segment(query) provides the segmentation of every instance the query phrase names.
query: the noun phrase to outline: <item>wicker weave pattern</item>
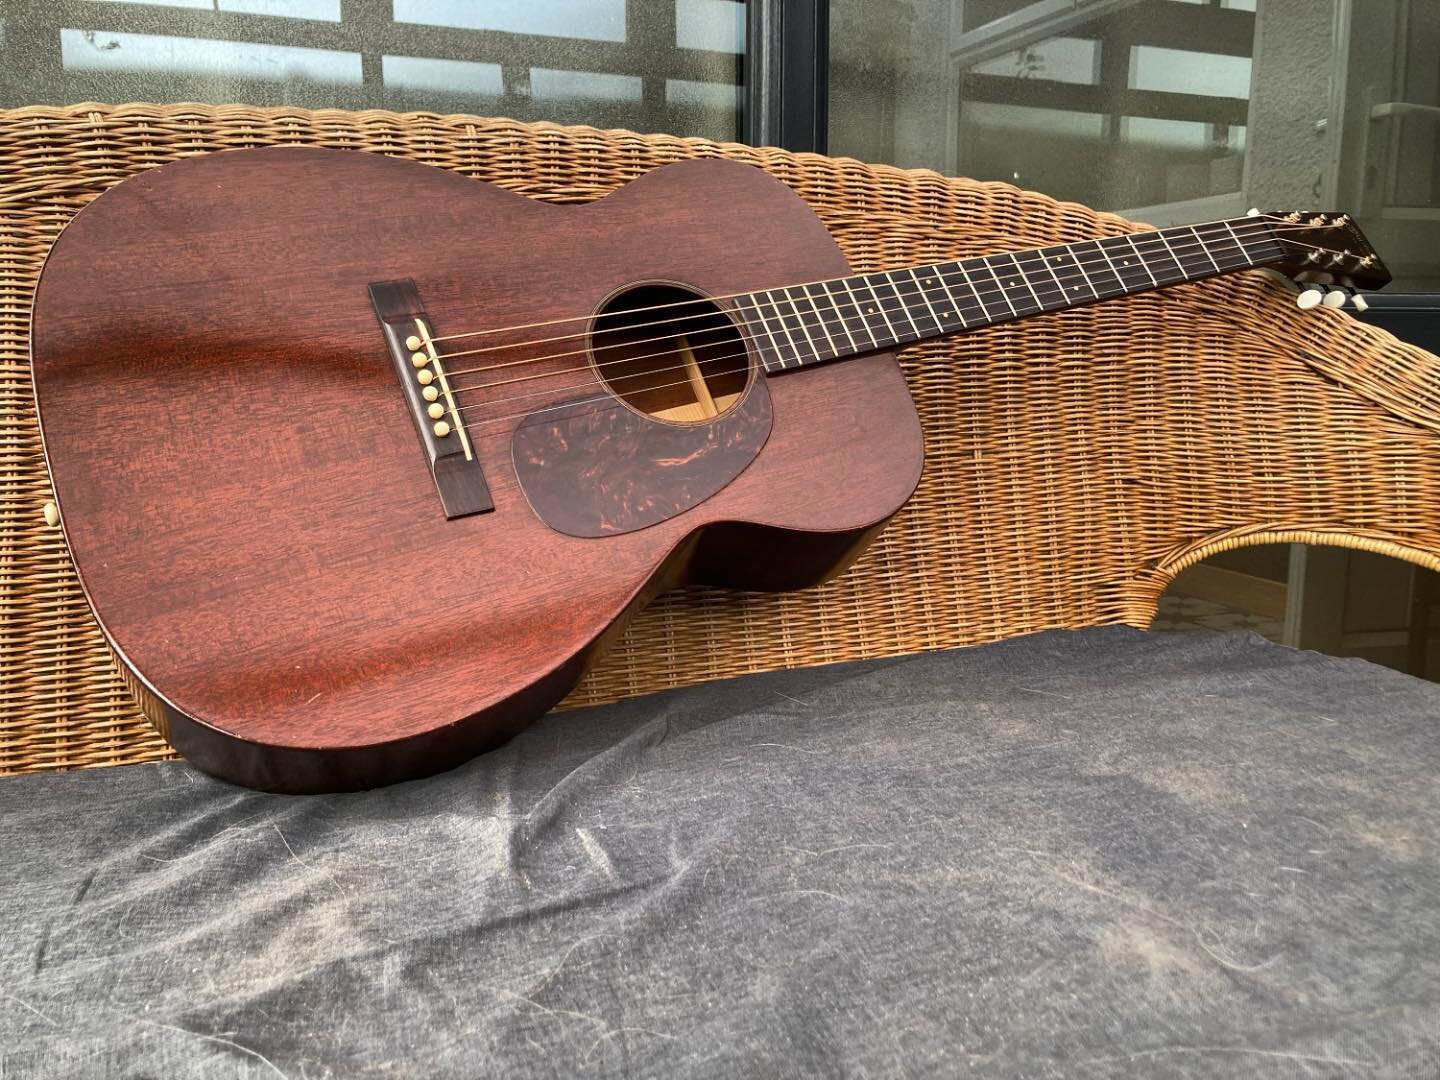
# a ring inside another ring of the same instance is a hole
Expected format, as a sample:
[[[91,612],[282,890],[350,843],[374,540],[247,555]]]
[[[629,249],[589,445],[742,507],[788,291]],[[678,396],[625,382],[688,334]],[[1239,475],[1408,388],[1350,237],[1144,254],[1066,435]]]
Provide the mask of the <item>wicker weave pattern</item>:
[[[902,357],[927,435],[928,469],[916,498],[854,569],[823,588],[779,597],[692,589],[660,598],[567,701],[590,703],[731,674],[976,643],[1043,628],[1148,622],[1169,578],[1207,553],[1245,543],[1303,540],[1361,547],[1440,568],[1440,359],[1325,309],[1302,315],[1270,278],[1255,272],[909,347]],[[142,761],[168,754],[140,716],[104,649],[57,531],[44,526],[40,512],[49,490],[29,391],[27,347],[29,301],[45,254],[64,222],[100,191],[133,173],[189,154],[276,143],[319,144],[407,156],[554,202],[590,201],[657,165],[691,156],[729,156],[767,168],[812,203],[859,272],[1126,231],[1118,218],[1008,187],[738,145],[465,117],[141,104],[0,111],[0,615],[0,773]]]

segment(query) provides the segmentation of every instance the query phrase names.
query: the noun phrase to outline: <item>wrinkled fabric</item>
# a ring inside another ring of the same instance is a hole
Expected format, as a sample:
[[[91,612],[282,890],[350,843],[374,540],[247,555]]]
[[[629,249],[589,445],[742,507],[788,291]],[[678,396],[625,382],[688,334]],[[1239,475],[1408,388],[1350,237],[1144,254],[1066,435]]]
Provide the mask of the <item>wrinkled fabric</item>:
[[[1432,1077],[1440,1075],[1440,799],[1440,688],[1366,663],[1286,650],[1247,634],[1158,634],[1114,628],[1046,633],[968,650],[754,676],[546,718],[505,747],[443,776],[361,794],[293,798],[241,791],[175,763],[0,780],[0,1076],[7,1077],[868,1077]]]

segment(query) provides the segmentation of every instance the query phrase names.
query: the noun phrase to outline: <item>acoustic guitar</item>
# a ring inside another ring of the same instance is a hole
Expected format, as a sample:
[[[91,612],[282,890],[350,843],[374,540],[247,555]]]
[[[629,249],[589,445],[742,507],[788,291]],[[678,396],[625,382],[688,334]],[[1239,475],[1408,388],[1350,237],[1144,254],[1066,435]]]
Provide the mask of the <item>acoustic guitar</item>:
[[[1302,283],[1301,306],[1342,304],[1357,289],[1384,286],[1390,275],[1349,216],[1333,213],[1270,213],[857,276],[817,216],[782,182],[744,163],[695,159],[656,169],[593,204],[552,206],[438,168],[356,151],[279,147],[196,156],[135,175],[92,201],[64,229],[46,260],[33,306],[33,388],[59,516],[86,596],[134,695],[168,741],[197,767],[241,785],[292,792],[365,788],[445,769],[504,740],[557,702],[632,614],[661,590],[691,581],[769,591],[809,587],[841,571],[907,501],[922,474],[922,430],[893,350],[903,344],[1249,268],[1275,268]]]

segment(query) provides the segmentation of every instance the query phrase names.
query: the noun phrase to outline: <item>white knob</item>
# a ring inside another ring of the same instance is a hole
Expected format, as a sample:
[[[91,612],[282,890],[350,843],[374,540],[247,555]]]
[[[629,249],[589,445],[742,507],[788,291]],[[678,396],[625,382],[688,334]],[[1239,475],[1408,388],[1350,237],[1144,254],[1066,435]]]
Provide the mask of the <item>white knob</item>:
[[[1323,291],[1314,287],[1305,288],[1298,296],[1296,302],[1299,308],[1307,310],[1319,305],[1322,301]]]
[[[1354,308],[1358,311],[1363,312],[1367,310],[1369,306],[1368,302],[1362,294],[1357,293],[1352,297]]]
[[[1345,292],[1340,289],[1333,289],[1324,296],[1322,301],[1323,305],[1329,308],[1336,309],[1343,307],[1347,297]]]

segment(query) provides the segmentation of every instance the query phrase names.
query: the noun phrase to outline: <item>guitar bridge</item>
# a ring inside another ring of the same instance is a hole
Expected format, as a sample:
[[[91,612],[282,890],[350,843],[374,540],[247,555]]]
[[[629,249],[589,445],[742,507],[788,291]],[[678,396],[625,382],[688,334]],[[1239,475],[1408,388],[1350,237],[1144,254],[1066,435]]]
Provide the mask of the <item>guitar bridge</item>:
[[[369,284],[368,289],[393,363],[418,431],[447,520],[493,510],[494,504],[434,341],[432,325],[422,306],[412,278]]]

